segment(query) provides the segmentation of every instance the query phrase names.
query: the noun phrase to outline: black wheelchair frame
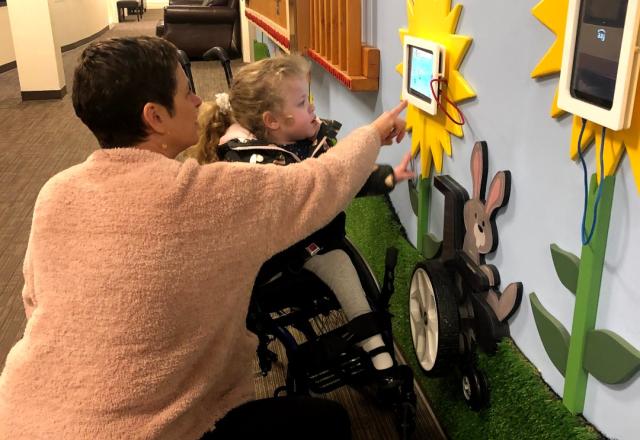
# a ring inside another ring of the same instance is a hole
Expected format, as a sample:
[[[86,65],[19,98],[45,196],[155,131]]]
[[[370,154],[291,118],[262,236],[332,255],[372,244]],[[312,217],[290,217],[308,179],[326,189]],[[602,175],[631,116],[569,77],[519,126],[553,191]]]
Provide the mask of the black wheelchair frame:
[[[344,385],[364,386],[374,378],[374,370],[369,356],[357,343],[380,332],[394,359],[391,323],[391,316],[388,310],[390,297],[393,293],[394,274],[398,251],[391,247],[387,252],[382,289],[370,268],[355,246],[346,237],[331,249],[341,249],[349,256],[355,267],[373,312],[358,317],[348,323],[335,327],[337,317],[333,314],[341,308],[333,292],[312,273],[304,269],[298,271],[284,270],[276,280],[254,287],[247,323],[249,329],[258,335],[259,343],[257,353],[262,374],[267,375],[277,357],[267,346],[276,339],[281,342],[285,350],[288,362],[286,385],[277,389],[274,394],[278,395],[284,391],[288,394],[326,393]],[[413,419],[415,410],[415,395],[413,391],[413,375],[407,383],[399,384],[399,389],[391,392],[390,401],[384,402],[392,405],[402,418]],[[302,342],[292,332],[290,327],[296,330],[305,337]],[[405,420],[399,425],[412,424],[414,420]]]
[[[277,339],[284,347],[287,358],[286,384],[276,389],[273,395],[296,395],[314,393],[323,394],[345,385],[359,387],[369,385],[375,376],[370,356],[357,343],[376,334],[380,334],[393,359],[399,378],[390,389],[379,390],[378,397],[381,403],[392,407],[398,431],[402,439],[409,439],[415,428],[416,398],[413,386],[413,374],[409,366],[399,366],[393,348],[393,343],[389,300],[394,291],[394,276],[397,259],[397,251],[394,247],[387,250],[383,283],[381,288],[370,267],[354,245],[345,237],[337,243],[332,243],[331,249],[340,249],[347,253],[355,267],[373,312],[358,317],[347,323],[336,326],[334,313],[339,313],[340,306],[333,292],[314,274],[304,269],[292,270],[285,268],[271,281],[254,286],[246,326],[259,337],[257,355],[262,375],[268,374],[277,356],[268,346]],[[203,60],[219,60],[223,67],[229,87],[233,77],[228,56],[223,48],[215,47],[203,54]],[[188,57],[183,53],[179,57],[193,90],[195,90]],[[299,342],[300,334],[304,336],[305,341]],[[297,336],[292,333],[291,328],[297,330]]]

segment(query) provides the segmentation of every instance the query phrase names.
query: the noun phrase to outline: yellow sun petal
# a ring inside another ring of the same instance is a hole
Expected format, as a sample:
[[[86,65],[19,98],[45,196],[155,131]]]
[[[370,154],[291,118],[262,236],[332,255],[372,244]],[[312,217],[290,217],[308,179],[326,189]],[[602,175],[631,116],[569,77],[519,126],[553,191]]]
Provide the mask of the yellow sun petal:
[[[640,95],[637,87],[632,122],[629,129],[615,132],[610,130],[605,131],[604,154],[604,169],[605,175],[614,175],[626,150],[628,155],[638,191],[640,192],[640,115]],[[536,78],[559,72],[562,60],[562,47],[564,38],[568,5],[568,0],[541,0],[532,10],[533,15],[556,35],[556,40],[531,73],[532,77]],[[581,151],[587,149],[591,144],[595,144],[596,164],[596,171],[600,180],[600,152],[602,137],[602,127],[587,121],[581,144]],[[574,116],[572,127],[570,155],[573,160],[578,158],[577,144],[581,127],[581,118]],[[555,118],[564,113],[557,105],[557,99],[558,91],[556,90],[550,115]]]
[[[560,109],[557,104],[558,94],[558,88],[556,88],[556,89],[553,100],[551,109],[550,114],[552,118],[556,118],[561,115],[565,113],[564,110]]]
[[[556,39],[552,45],[539,62],[531,73],[531,78],[538,78],[557,73],[559,73],[561,65],[566,21],[568,6],[568,0],[542,0],[537,5],[532,8],[532,14],[543,24],[556,35]],[[565,113],[557,105],[557,91],[553,99],[551,111],[551,116],[555,118]]]
[[[629,129],[615,132],[610,130],[605,130],[604,155],[604,171],[606,176],[615,174],[623,155],[626,149],[629,156],[630,163],[634,176],[638,190],[640,191],[640,157],[638,157],[638,142],[640,139],[640,118],[637,116],[638,90],[636,90],[636,104],[631,125]],[[602,141],[602,127],[598,125],[588,121],[585,130],[581,144],[583,150],[588,149],[592,142],[595,146],[596,162],[596,171],[600,180],[600,152]],[[581,127],[581,118],[573,117],[570,153],[572,159],[578,159],[577,144]]]
[[[565,28],[568,6],[568,0],[542,0],[537,5],[532,8],[532,14],[558,37],[531,73],[531,78],[536,78],[560,72],[562,56]]]
[[[640,148],[637,142],[631,146],[627,146],[626,149],[627,154],[632,165],[640,163]],[[639,192],[640,192],[640,173],[637,166],[633,167],[634,175],[635,182]]]
[[[407,6],[408,28],[399,30],[401,42],[404,42],[404,36],[409,35],[437,42],[446,49],[445,74],[447,85],[443,90],[447,98],[456,104],[464,100],[477,96],[458,69],[472,41],[470,37],[455,34],[462,9],[462,5],[458,4],[451,8],[451,0],[406,0]],[[438,173],[442,171],[443,153],[448,155],[452,153],[450,134],[460,137],[464,136],[462,126],[455,124],[440,110],[434,117],[410,104],[407,112],[407,130],[412,131],[412,154],[421,154],[421,175],[426,178],[430,175],[432,163]],[[445,101],[443,95],[442,104],[448,114],[456,120],[461,119],[453,105]],[[403,67],[400,63],[395,69],[402,75]]]

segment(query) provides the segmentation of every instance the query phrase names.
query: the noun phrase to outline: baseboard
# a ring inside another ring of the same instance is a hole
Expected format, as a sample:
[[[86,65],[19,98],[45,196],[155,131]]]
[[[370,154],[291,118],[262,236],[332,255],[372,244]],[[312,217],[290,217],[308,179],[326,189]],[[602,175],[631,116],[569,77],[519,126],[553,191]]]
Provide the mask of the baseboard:
[[[39,100],[43,100],[60,99],[67,94],[66,85],[59,90],[52,90],[30,91],[21,91],[21,96],[23,101]]]
[[[2,65],[0,65],[0,73],[2,73],[10,70],[16,68],[17,65],[15,60],[10,62]]]

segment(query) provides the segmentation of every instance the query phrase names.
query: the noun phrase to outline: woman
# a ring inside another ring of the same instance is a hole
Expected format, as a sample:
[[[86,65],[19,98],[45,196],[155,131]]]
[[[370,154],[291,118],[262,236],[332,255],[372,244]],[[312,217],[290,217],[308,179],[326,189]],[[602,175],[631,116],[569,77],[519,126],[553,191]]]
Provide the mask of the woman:
[[[23,298],[28,321],[23,338],[11,349],[0,379],[0,438],[127,438],[198,439],[215,426],[212,438],[251,435],[252,429],[283,433],[283,437],[318,438],[329,436],[348,438],[348,422],[339,408],[315,399],[250,401],[254,398],[252,364],[257,340],[244,326],[252,283],[264,260],[322,226],[343,209],[367,178],[380,146],[402,138],[404,123],[397,118],[404,104],[354,132],[320,159],[285,168],[224,163],[199,166],[193,159],[180,164],[172,158],[197,140],[197,114],[201,100],[190,90],[173,45],[158,38],[140,37],[115,39],[93,43],[83,52],[74,75],[73,102],[76,113],[94,134],[102,147],[85,161],[58,174],[47,182],[37,198],[25,261]],[[272,234],[284,224],[290,225],[291,234]],[[298,423],[291,426],[285,406],[293,411]],[[335,416],[341,421],[332,427],[322,416]],[[281,417],[265,417],[272,410]],[[265,190],[274,194],[264,199]]]

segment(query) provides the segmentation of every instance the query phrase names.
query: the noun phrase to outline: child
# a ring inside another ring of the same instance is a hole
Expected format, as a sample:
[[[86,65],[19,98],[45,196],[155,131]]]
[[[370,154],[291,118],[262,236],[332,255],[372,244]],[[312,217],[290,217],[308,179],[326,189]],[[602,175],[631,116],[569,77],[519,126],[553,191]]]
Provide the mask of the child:
[[[208,163],[216,160],[241,161],[250,163],[287,165],[316,157],[335,145],[337,132],[342,125],[334,121],[321,120],[316,116],[314,105],[309,102],[308,89],[309,65],[300,55],[265,59],[243,67],[236,75],[229,95],[221,94],[201,112],[201,130],[199,143],[186,152],[188,156],[194,157],[201,163]],[[285,267],[303,267],[317,275],[334,292],[349,321],[371,310],[355,269],[346,252],[338,249],[323,252],[332,242],[343,238],[345,217],[343,212],[329,224],[306,239],[274,257],[264,265],[256,281],[257,285],[266,282]],[[390,192],[396,184],[414,176],[407,169],[411,155],[407,153],[399,166],[394,169],[388,165],[377,166],[358,195],[384,194]],[[379,333],[363,341],[360,346],[371,355],[373,366],[391,378],[393,360]]]

